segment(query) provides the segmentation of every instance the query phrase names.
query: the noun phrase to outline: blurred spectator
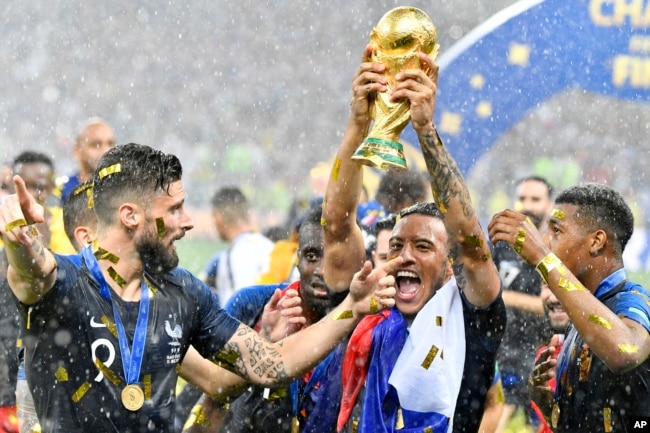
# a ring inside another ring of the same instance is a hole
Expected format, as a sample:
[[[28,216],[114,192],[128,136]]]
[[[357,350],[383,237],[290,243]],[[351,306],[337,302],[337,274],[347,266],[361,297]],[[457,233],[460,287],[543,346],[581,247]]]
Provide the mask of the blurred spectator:
[[[249,202],[239,188],[230,186],[219,189],[212,198],[212,203],[214,223],[220,238],[229,243],[228,249],[217,253],[210,260],[204,272],[201,276],[206,283],[215,289],[221,305],[224,305],[233,293],[240,288],[256,284],[260,276],[268,270],[273,243],[261,233],[257,232],[250,219]]]
[[[78,171],[68,177],[63,183],[61,193],[61,199],[65,200],[74,189],[81,184],[91,179],[100,158],[106,151],[115,146],[115,139],[113,130],[109,124],[98,118],[90,118],[77,137],[73,151],[73,154],[78,163]]]

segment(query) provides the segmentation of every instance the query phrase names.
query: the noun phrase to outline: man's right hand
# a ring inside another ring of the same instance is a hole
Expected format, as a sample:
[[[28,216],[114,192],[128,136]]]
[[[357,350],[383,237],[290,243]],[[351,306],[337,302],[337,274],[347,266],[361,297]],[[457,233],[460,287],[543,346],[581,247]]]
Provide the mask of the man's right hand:
[[[355,274],[350,286],[350,296],[354,303],[353,312],[355,317],[358,317],[370,314],[374,314],[385,308],[389,308],[395,305],[396,286],[395,278],[390,274],[403,263],[403,257],[396,257],[378,268],[372,269],[372,265],[370,261],[366,261],[360,271]]]
[[[30,246],[32,242],[32,237],[28,235],[28,225],[45,222],[44,209],[28,191],[23,179],[17,175],[12,178],[16,193],[6,196],[0,207],[0,232],[8,242],[25,246]]]

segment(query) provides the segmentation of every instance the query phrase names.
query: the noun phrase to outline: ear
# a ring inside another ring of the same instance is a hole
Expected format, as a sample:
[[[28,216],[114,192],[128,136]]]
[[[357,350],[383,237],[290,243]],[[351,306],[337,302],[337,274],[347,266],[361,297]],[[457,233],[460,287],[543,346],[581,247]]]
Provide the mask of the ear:
[[[120,222],[121,222],[123,226],[129,230],[135,230],[144,217],[143,213],[140,207],[136,204],[127,202],[122,204],[118,210]]]
[[[80,247],[83,247],[91,244],[95,238],[93,230],[86,226],[77,226],[74,231],[74,236],[75,240]]]
[[[604,252],[605,247],[607,242],[607,235],[604,230],[597,230],[589,235],[590,241],[590,247],[589,252],[592,257],[596,257]]]

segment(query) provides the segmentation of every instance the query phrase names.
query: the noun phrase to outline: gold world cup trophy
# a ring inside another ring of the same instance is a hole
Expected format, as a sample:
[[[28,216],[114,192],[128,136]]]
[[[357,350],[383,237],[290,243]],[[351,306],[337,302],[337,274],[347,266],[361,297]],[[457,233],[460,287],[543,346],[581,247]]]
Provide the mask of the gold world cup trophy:
[[[395,85],[395,75],[405,69],[423,68],[417,54],[422,52],[435,58],[439,50],[436,28],[426,13],[414,7],[398,7],[386,13],[371,32],[370,39],[372,50],[371,61],[385,64],[388,91],[378,93],[371,108],[372,128],[362,144],[353,155],[352,159],[373,167],[385,170],[393,168],[405,170],[407,166],[403,151],[403,146],[399,141],[400,134],[410,119],[410,104],[408,100],[390,101],[389,92]]]

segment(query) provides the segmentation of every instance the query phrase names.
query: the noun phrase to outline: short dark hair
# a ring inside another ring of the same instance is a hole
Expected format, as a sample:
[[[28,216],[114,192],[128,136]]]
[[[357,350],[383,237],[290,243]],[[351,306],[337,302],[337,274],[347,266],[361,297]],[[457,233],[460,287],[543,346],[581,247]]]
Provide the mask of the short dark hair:
[[[225,186],[216,191],[212,198],[211,202],[213,210],[223,213],[228,220],[240,221],[244,221],[248,220],[249,208],[249,203],[246,197],[238,187],[234,186]]]
[[[401,210],[398,215],[396,220],[403,218],[411,214],[417,214],[424,215],[436,218],[443,219],[443,215],[438,206],[435,202],[420,202]]]
[[[406,203],[409,205],[424,200],[426,196],[426,189],[423,175],[419,172],[412,170],[388,170],[383,176],[380,181],[375,197],[376,201],[380,203],[388,212],[396,212],[400,210],[396,208]]]
[[[613,239],[616,253],[622,254],[632,234],[634,227],[634,219],[633,214],[622,195],[609,186],[596,183],[586,183],[570,187],[561,192],[555,200],[555,204],[563,204],[576,205],[579,209],[578,217],[587,231],[603,230]]]
[[[301,219],[298,226],[298,233],[300,233],[304,227],[315,226],[321,227],[322,226],[321,222],[322,218],[322,207],[317,205],[318,206],[313,206],[309,208]]]
[[[172,183],[181,180],[182,174],[182,166],[179,159],[174,154],[168,154],[145,145],[130,143],[113,147],[101,157],[93,178],[93,198],[95,211],[99,221],[113,223],[117,210],[122,203],[129,201],[144,205],[149,205],[156,194],[163,192],[167,194]]]
[[[76,188],[67,196],[63,202],[63,217],[64,229],[66,234],[76,250],[80,250],[82,246],[77,243],[74,234],[75,229],[80,226],[87,226],[96,228],[97,221],[97,217],[93,208],[92,193],[93,184],[91,180],[83,183]]]
[[[374,226],[374,232],[375,236],[382,231],[387,230],[392,230],[396,223],[396,214],[390,214],[385,217],[379,220]]]
[[[12,167],[14,170],[20,164],[28,164],[41,163],[47,165],[54,172],[54,165],[52,159],[45,154],[40,152],[30,151],[25,151],[16,156],[13,162]]]
[[[546,186],[549,199],[552,199],[555,192],[553,187],[546,178],[536,175],[533,175],[521,178],[515,183],[516,188],[522,184],[529,181],[533,181],[541,183]]]

